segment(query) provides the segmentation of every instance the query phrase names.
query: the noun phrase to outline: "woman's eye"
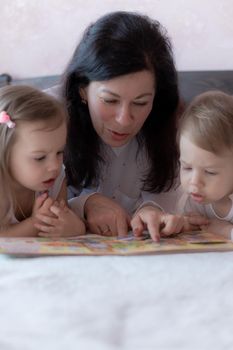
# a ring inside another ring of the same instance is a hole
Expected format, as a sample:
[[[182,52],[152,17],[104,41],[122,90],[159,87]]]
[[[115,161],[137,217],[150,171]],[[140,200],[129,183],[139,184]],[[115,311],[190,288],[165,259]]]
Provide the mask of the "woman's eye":
[[[139,106],[144,106],[148,104],[148,102],[134,102],[134,105]]]
[[[63,156],[64,152],[65,151],[60,151],[58,152],[57,153],[58,156]]]
[[[117,100],[113,99],[104,99],[103,97],[102,101],[107,104],[114,104],[118,102]]]

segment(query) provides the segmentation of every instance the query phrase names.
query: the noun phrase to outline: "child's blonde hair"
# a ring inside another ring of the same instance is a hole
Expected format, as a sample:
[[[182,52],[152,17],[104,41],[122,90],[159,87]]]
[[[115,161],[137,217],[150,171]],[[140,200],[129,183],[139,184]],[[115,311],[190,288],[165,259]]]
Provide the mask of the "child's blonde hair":
[[[67,117],[62,105],[58,100],[35,88],[28,86],[20,85],[22,86],[9,86],[0,88],[0,113],[4,110],[15,124],[15,128],[10,128],[5,124],[0,124],[0,195],[0,228],[7,226],[14,206],[14,195],[11,184],[12,182],[11,172],[9,168],[9,161],[11,149],[17,134],[17,125],[23,121],[30,122],[45,121],[45,129],[52,129],[60,126],[65,121]]]
[[[192,101],[185,111],[179,123],[178,134],[178,139],[179,141],[182,134],[187,134],[197,146],[210,152],[220,155],[224,150],[229,149],[233,151],[233,97],[221,91],[216,90],[206,92],[199,95]]]

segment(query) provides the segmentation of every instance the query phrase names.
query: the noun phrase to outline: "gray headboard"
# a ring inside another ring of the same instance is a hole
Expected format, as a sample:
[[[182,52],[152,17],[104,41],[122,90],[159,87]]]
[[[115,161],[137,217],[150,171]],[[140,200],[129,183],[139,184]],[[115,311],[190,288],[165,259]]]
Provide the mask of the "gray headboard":
[[[187,71],[183,72],[178,72],[179,80],[180,94],[184,101],[189,102],[195,96],[203,92],[210,90],[220,90],[233,95],[233,71]]]
[[[178,73],[180,92],[182,98],[187,104],[195,96],[202,92],[209,90],[218,89],[228,93],[233,94],[233,71],[180,71]],[[58,75],[31,78],[20,80],[13,80],[10,76],[5,74],[1,81],[0,79],[0,84],[17,84],[28,84],[43,89],[59,84],[60,80],[60,76]]]

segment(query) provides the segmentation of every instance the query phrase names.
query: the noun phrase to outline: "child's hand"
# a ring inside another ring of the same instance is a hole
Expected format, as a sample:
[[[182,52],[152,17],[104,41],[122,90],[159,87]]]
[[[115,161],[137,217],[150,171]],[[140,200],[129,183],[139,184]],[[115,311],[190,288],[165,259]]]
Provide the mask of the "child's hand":
[[[48,197],[48,193],[46,192],[36,198],[34,204],[32,214],[32,216],[36,217],[38,213],[39,214],[42,214],[50,216],[54,216],[54,215],[50,210],[51,206],[53,205],[54,201],[52,198]]]
[[[152,206],[143,207],[136,213],[131,221],[131,226],[133,231],[136,236],[141,236],[144,230],[148,230],[151,237],[154,241],[160,241],[160,234],[167,236],[177,233],[181,232],[184,226],[185,220],[183,216],[163,213],[161,210]]]
[[[209,224],[209,220],[202,216],[198,214],[193,214],[191,213],[187,216],[164,213],[160,210],[152,206],[145,206],[137,212],[131,221],[131,226],[133,231],[136,236],[142,235],[143,231],[147,229],[151,237],[155,241],[159,241],[161,236],[167,236],[178,233],[188,231],[199,230],[201,225]]]
[[[36,214],[40,209],[42,206],[44,202],[48,197],[48,194],[46,193],[44,193],[42,194],[36,198],[34,203],[33,206],[32,212],[32,216],[36,216]]]
[[[53,238],[78,235],[83,235],[85,232],[85,225],[81,219],[70,209],[67,206],[63,200],[60,203],[56,202],[50,207],[50,211],[53,215],[53,217],[49,215],[45,214],[38,213],[36,218],[40,220],[40,223],[36,223],[35,226],[39,231],[38,235],[42,237]]]

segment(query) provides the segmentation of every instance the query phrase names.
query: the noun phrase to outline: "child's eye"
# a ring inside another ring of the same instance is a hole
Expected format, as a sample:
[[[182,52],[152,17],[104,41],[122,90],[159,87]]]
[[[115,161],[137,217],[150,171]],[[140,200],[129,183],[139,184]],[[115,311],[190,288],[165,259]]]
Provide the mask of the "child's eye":
[[[41,161],[45,159],[45,156],[40,156],[42,157],[35,158],[35,161]]]
[[[213,171],[210,171],[206,170],[206,172],[205,170],[206,174],[214,176],[215,175],[217,175],[217,173]]]

